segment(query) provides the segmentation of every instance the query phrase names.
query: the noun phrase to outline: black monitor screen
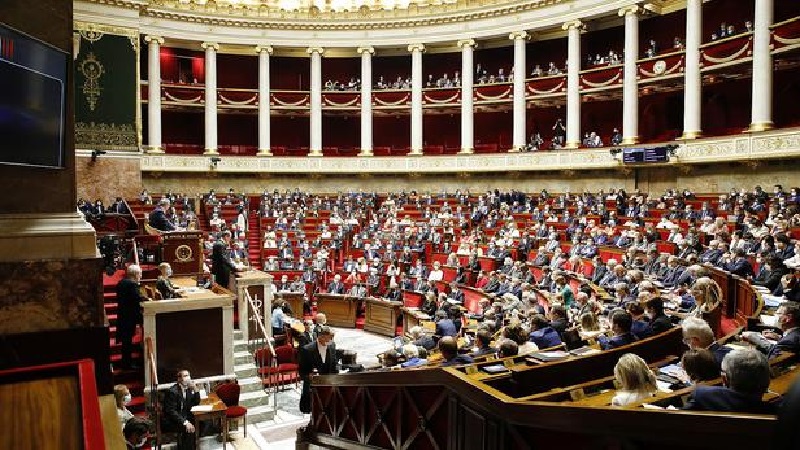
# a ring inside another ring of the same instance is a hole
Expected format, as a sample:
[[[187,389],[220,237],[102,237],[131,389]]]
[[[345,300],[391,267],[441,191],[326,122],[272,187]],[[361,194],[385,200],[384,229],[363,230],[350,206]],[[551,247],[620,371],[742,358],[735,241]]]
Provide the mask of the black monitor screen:
[[[0,23],[0,164],[10,164],[58,168],[64,165],[65,105],[67,65],[67,54],[44,43],[16,31]]]
[[[666,147],[658,147],[654,148],[629,148],[623,149],[623,163],[653,163],[668,162],[669,160],[668,152]]]

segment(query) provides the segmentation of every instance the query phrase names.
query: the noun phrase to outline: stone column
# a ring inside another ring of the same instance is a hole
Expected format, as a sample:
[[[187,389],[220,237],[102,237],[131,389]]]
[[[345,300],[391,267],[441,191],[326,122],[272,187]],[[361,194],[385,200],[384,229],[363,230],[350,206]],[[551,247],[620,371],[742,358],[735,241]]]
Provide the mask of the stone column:
[[[577,20],[563,24],[562,29],[568,31],[568,59],[567,82],[567,115],[565,148],[579,148],[581,141],[581,112],[580,81],[579,77],[581,60],[580,53],[581,44],[580,41],[581,37],[580,34],[584,26],[581,21]]]
[[[311,47],[306,50],[310,55],[311,60],[310,89],[310,151],[309,156],[319,157],[323,155],[322,150],[322,86],[321,59],[324,49],[319,47]]]
[[[162,142],[161,119],[161,79],[160,56],[160,47],[164,42],[163,38],[156,36],[145,36],[145,40],[148,44],[148,138],[149,144],[145,151],[152,153],[163,153]]]
[[[750,131],[755,132],[767,130],[773,128],[772,113],[773,83],[773,61],[770,46],[770,27],[773,22],[774,0],[755,0],[755,7],[753,49],[752,105],[752,111]]]
[[[258,54],[259,64],[259,79],[258,94],[259,98],[258,107],[258,156],[271,156],[270,125],[270,76],[269,72],[270,58],[273,48],[267,45],[258,45],[255,49]]]
[[[526,103],[525,92],[526,88],[525,81],[527,71],[526,64],[526,42],[528,35],[526,31],[512,32],[509,37],[514,43],[514,63],[513,86],[513,120],[512,145],[511,152],[518,152],[524,149],[526,142]]]
[[[474,69],[473,65],[474,49],[477,43],[472,39],[459,40],[457,44],[462,51],[461,84],[461,154],[470,154],[474,152],[474,113],[473,109],[474,105],[473,91],[474,85]]]
[[[685,53],[684,112],[684,130],[681,139],[695,139],[701,135],[701,105],[702,83],[700,68],[700,51],[702,28],[702,0],[687,0],[686,15],[687,15]]]
[[[204,42],[201,46],[205,51],[205,150],[205,154],[210,155],[214,155],[218,154],[218,145],[217,140],[218,136],[217,125],[217,74],[216,53],[219,48],[219,44]]]
[[[638,5],[632,5],[619,10],[619,15],[625,18],[625,49],[623,98],[623,118],[622,143],[628,145],[639,142],[638,123],[638,94],[637,61],[639,53],[639,20],[638,13],[640,9]]]
[[[423,155],[423,116],[422,93],[423,80],[422,65],[422,53],[425,49],[424,44],[412,44],[408,46],[408,50],[412,55],[412,88],[411,99],[412,103],[411,108],[411,148],[410,155]]]
[[[371,95],[372,91],[372,73],[371,58],[375,51],[373,47],[358,47],[357,52],[361,54],[361,151],[359,156],[373,156],[373,124]]]

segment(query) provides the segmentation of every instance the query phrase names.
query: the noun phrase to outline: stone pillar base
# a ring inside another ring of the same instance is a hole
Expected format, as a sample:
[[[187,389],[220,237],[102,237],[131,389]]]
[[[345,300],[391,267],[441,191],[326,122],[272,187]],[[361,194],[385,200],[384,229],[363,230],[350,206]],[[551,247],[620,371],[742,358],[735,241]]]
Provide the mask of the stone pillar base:
[[[459,153],[460,154],[472,154],[474,153],[474,149],[470,148],[462,148]]]
[[[772,130],[774,127],[774,122],[755,122],[751,123],[747,131],[748,132],[760,132]]]
[[[566,141],[565,145],[564,146],[565,149],[577,149],[580,147],[581,143],[580,141]]]
[[[99,252],[96,246],[96,236],[94,228],[77,211],[72,213],[30,214],[6,214],[0,215],[0,261],[15,261],[49,259],[76,259],[95,258],[99,256]]]
[[[423,153],[422,149],[411,149],[410,154],[409,152],[408,156],[422,156],[423,154]]]
[[[621,144],[624,145],[632,145],[637,144],[641,141],[639,136],[630,136],[628,137],[623,137]]]
[[[219,155],[218,149],[214,148],[206,148],[204,151],[204,155]]]
[[[267,156],[272,156],[270,149],[266,148],[268,149],[259,149],[257,155],[258,156],[266,157]]]
[[[679,139],[680,140],[691,140],[700,138],[702,136],[702,132],[700,131],[684,131],[682,135]]]
[[[360,153],[357,155],[360,157],[369,157],[373,156],[373,152],[372,149],[362,149]]]
[[[322,157],[323,155],[322,150],[317,150],[311,149],[308,155],[310,157]]]
[[[519,153],[524,151],[524,146],[512,146],[512,148],[510,148],[508,152],[511,153]]]
[[[162,147],[158,146],[154,147],[150,146],[144,146],[143,149],[145,153],[161,154],[165,153]]]

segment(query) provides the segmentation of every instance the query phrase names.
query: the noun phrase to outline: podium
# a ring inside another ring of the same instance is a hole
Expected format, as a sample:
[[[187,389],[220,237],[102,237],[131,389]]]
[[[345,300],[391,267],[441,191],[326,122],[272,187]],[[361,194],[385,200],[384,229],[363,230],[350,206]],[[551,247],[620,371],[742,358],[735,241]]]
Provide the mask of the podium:
[[[142,302],[144,319],[144,336],[151,339],[153,344],[153,353],[158,379],[162,383],[174,383],[176,370],[183,368],[191,371],[194,379],[224,376],[235,378],[234,365],[233,324],[233,296],[231,292],[222,288],[210,290],[195,287],[195,279],[172,279],[174,286],[191,289],[180,298]],[[145,386],[150,386],[152,382],[150,371],[145,369]]]
[[[162,244],[161,261],[169,263],[175,277],[184,276],[203,275],[204,250],[203,245],[203,232],[197,231],[177,231],[162,233]]]
[[[357,306],[360,299],[346,295],[319,293],[315,295],[317,304],[317,311],[325,314],[328,325],[337,327],[354,328],[356,320]]]
[[[304,314],[303,315],[303,310],[305,301],[304,294],[299,292],[279,292],[275,294],[275,299],[286,301],[289,305],[291,309],[292,313],[295,318],[302,319]]]
[[[396,336],[396,325],[403,303],[375,298],[367,298],[365,301],[365,315],[364,330],[392,337]]]
[[[268,273],[256,270],[251,270],[235,274],[233,281],[237,297],[238,319],[238,326],[246,340],[250,340],[262,338],[256,325],[254,312],[245,294],[249,293],[260,317],[267,337],[271,337],[272,332],[271,321],[272,290],[271,288],[273,277]]]

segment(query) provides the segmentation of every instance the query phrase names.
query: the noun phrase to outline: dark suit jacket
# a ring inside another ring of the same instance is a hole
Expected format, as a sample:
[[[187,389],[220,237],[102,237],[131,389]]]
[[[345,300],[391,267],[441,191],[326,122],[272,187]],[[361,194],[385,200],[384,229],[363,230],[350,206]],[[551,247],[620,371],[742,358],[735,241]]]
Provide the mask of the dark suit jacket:
[[[539,349],[543,349],[553,347],[560,345],[562,341],[557,331],[552,327],[549,326],[530,333],[530,341],[534,342]]]
[[[661,315],[656,317],[650,322],[649,327],[650,332],[649,335],[654,335],[662,333],[667,331],[672,328],[672,324],[669,318],[665,315]]]
[[[458,333],[457,329],[454,323],[451,319],[443,319],[436,323],[435,334],[437,336],[443,337],[446,336],[456,336]]]
[[[711,351],[718,366],[721,368],[722,361],[726,355],[732,351],[731,347],[721,345],[714,341],[707,349]]]
[[[458,366],[456,365],[470,364],[474,362],[471,356],[459,354],[454,359],[444,361],[441,363],[441,367]]]
[[[335,294],[344,294],[344,284],[340,282],[339,284],[334,283],[336,282],[331,282],[328,288],[328,293]]]
[[[725,265],[724,269],[736,275],[743,277],[747,277],[754,276],[754,271],[752,266],[748,260],[744,258],[738,258],[730,263]]]
[[[175,227],[167,218],[165,214],[164,210],[159,207],[149,214],[149,225],[154,228],[160,231],[173,231]]]
[[[598,339],[599,344],[603,350],[608,350],[623,346],[632,343],[638,339],[631,333],[627,333],[620,335],[616,335],[610,338],[601,335]]]
[[[301,348],[299,354],[299,374],[303,381],[303,386],[300,401],[300,408],[301,412],[307,413],[311,411],[311,394],[310,376],[315,368],[320,375],[333,374],[338,374],[338,365],[336,359],[336,350],[335,345],[332,341],[327,348],[326,359],[323,363],[317,347],[317,342],[313,341]]]
[[[190,408],[200,404],[200,396],[198,392],[190,391],[186,391],[186,396],[184,399],[180,386],[175,384],[166,391],[163,400],[163,416],[162,423],[166,431],[184,431],[183,422],[187,420],[194,424],[194,418]]]
[[[763,402],[760,395],[756,396],[745,395],[722,386],[708,386],[698,385],[683,408],[687,410],[705,411],[738,412],[760,414],[776,414],[777,410],[777,405]]]
[[[122,280],[117,284],[116,288],[118,308],[117,311],[117,335],[121,338],[131,338],[134,333],[136,324],[143,324],[141,304],[144,300],[139,291],[139,285],[128,278]]]
[[[765,346],[762,344],[759,345],[759,349],[767,354],[770,359],[785,351],[790,352],[795,354],[795,361],[800,360],[800,328],[794,328],[789,332],[784,334],[780,340],[776,344]]]
[[[227,289],[229,286],[231,273],[235,272],[236,268],[230,258],[227,246],[223,241],[218,241],[213,245],[211,258],[212,264],[211,272],[215,277],[216,283]]]

